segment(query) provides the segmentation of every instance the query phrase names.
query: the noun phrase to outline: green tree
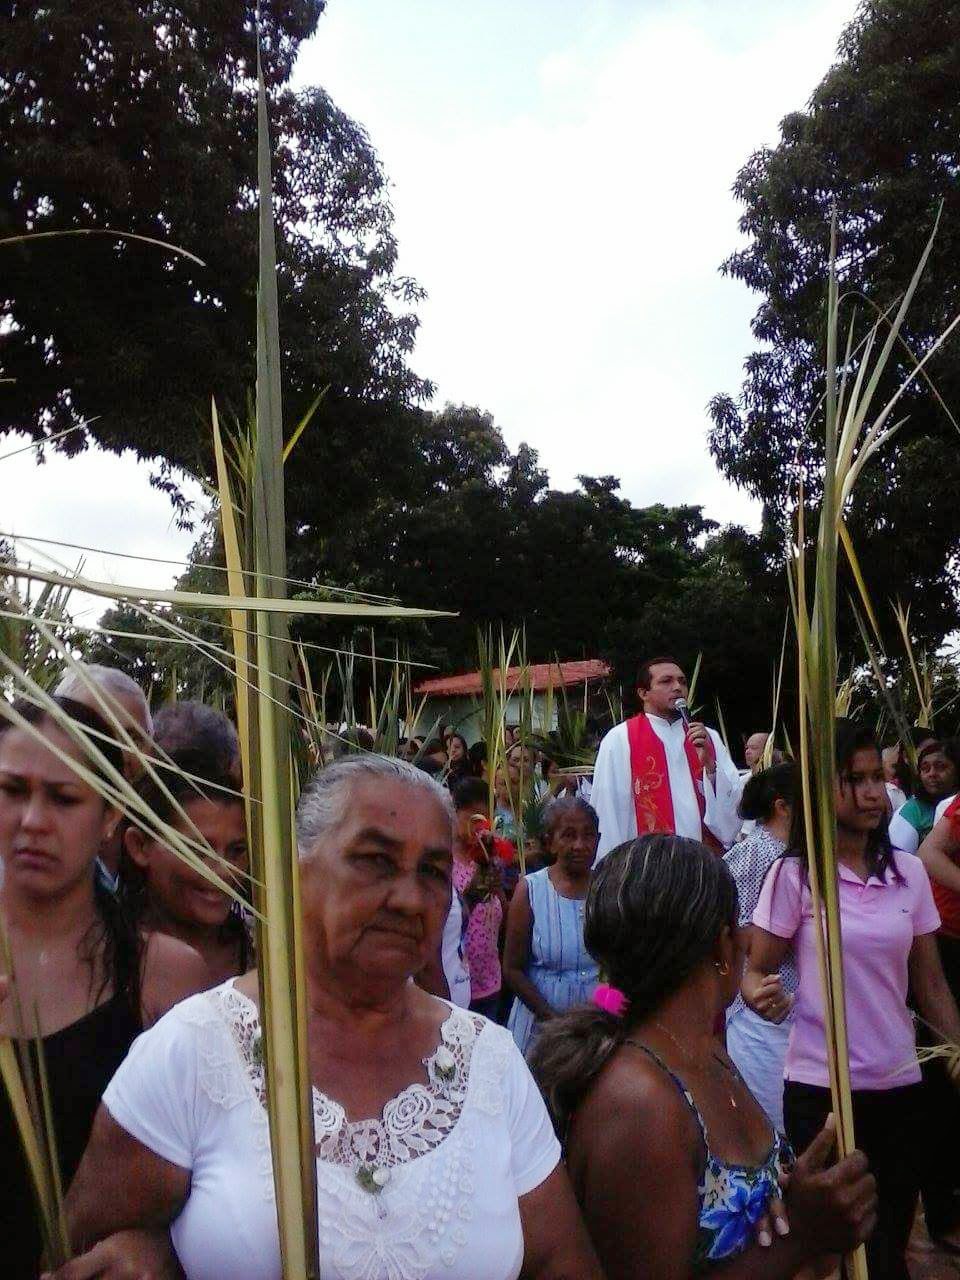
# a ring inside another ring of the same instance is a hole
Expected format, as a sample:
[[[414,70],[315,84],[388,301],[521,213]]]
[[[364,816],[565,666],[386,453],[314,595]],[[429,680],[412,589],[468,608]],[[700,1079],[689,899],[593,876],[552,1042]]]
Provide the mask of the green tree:
[[[13,379],[0,396],[0,429],[23,428],[42,438],[88,419],[87,432],[70,434],[60,447],[77,450],[86,440],[160,460],[157,480],[176,497],[172,467],[210,474],[209,396],[241,416],[254,378],[256,252],[254,2],[156,4],[149,0],[53,0],[43,5],[10,0],[0,50],[0,235],[79,228],[114,228],[169,240],[204,259],[206,267],[141,244],[96,237],[40,241],[4,248],[0,290],[0,376]],[[325,0],[261,3],[261,44],[271,101],[286,409],[293,422],[321,388],[329,388],[313,428],[301,443],[287,498],[292,523],[308,519],[325,532],[337,497],[355,506],[371,502],[378,477],[387,474],[407,409],[430,388],[407,367],[415,333],[416,284],[395,274],[396,248],[384,176],[366,134],[318,88],[295,93],[287,84],[299,46],[315,29]]]
[[[746,207],[740,224],[750,243],[727,259],[722,269],[764,295],[752,325],[759,347],[748,357],[739,401],[722,394],[712,401],[711,449],[724,474],[766,503],[768,521],[775,526],[795,497],[798,474],[815,494],[822,454],[816,409],[823,390],[824,310],[830,215],[837,209],[843,291],[859,298],[858,336],[903,293],[942,204],[944,213],[927,272],[908,317],[906,338],[915,353],[923,354],[960,308],[960,5],[953,0],[865,0],[841,39],[838,60],[817,89],[807,110],[786,116],[778,146],[756,152],[736,177],[735,192]],[[906,424],[895,441],[861,474],[850,516],[851,530],[879,609],[895,595],[911,605],[916,638],[933,646],[957,626],[960,537],[953,496],[960,484],[960,452],[955,425],[928,387],[921,382],[905,399]],[[928,366],[938,391],[954,412],[960,407],[960,346],[953,340]],[[913,367],[906,352],[891,364],[882,392],[889,395]]]
[[[577,490],[553,490],[534,450],[524,445],[511,455],[490,415],[475,408],[449,405],[441,412],[411,414],[406,478],[400,490],[384,489],[372,509],[339,521],[334,535],[320,542],[308,535],[291,540],[291,574],[312,581],[319,592],[330,582],[451,611],[454,617],[429,622],[392,622],[378,626],[372,641],[368,627],[330,619],[303,618],[294,626],[298,637],[312,644],[367,653],[372,642],[379,656],[404,655],[449,671],[475,668],[477,628],[523,628],[530,661],[602,656],[611,661],[624,688],[632,691],[637,661],[655,651],[672,650],[691,667],[700,649],[705,653],[701,692],[712,717],[714,696],[719,695],[731,733],[753,729],[769,721],[773,653],[786,606],[783,576],[770,568],[770,547],[739,529],[719,530],[696,506],[636,508],[619,494],[615,477],[581,477]],[[196,696],[229,698],[229,682],[212,662],[179,647],[106,637],[94,642],[91,659],[119,664],[162,698],[175,686]],[[212,564],[223,561],[216,535],[209,533],[198,543],[185,584],[212,591],[223,584]],[[180,621],[190,630],[216,642],[223,637],[215,618],[192,611]],[[125,607],[105,616],[104,625],[121,630],[153,630]],[[371,666],[358,659],[354,667],[355,703],[366,709]],[[315,685],[331,656],[309,650]]]

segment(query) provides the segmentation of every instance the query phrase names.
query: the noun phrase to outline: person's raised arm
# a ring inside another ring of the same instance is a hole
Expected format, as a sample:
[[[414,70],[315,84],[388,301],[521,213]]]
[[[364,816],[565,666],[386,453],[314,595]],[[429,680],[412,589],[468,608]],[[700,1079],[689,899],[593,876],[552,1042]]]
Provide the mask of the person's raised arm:
[[[738,808],[742,790],[742,781],[726,747],[719,735],[704,729],[704,734],[709,734],[713,747],[714,773],[704,770],[704,798],[705,802],[704,823],[722,845],[726,848],[733,844],[740,830],[741,824]]]
[[[960,853],[960,841],[954,833],[952,822],[945,817],[940,819],[920,845],[917,851],[917,855],[923,863],[931,879],[951,891],[960,894],[960,868],[953,862],[952,857]]]
[[[554,1011],[527,975],[526,968],[529,962],[533,923],[533,914],[530,902],[526,877],[521,877],[508,909],[503,962],[504,978],[514,992],[531,1010],[539,1020],[553,1017]]]

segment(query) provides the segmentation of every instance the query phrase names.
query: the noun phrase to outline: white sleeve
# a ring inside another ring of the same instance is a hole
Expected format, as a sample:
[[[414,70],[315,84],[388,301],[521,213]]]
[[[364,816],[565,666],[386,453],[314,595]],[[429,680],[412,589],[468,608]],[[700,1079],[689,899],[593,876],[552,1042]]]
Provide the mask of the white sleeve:
[[[936,806],[934,826],[945,816],[947,810],[957,797],[955,793],[942,801]]]
[[[893,848],[910,854],[916,854],[919,847],[919,834],[915,827],[902,816],[902,806],[892,817],[889,824],[889,838]]]
[[[703,822],[724,848],[728,848],[736,841],[741,825],[738,808],[743,786],[742,780],[722,740],[714,730],[708,730],[715,749],[716,765],[715,778],[711,781],[704,771],[703,784],[705,806]]]
[[[505,1075],[507,1118],[511,1142],[511,1167],[517,1196],[523,1196],[543,1183],[561,1161],[561,1150],[544,1101],[524,1060],[511,1035],[508,1033],[510,1059]]]
[[[590,802],[598,816],[600,832],[598,859],[621,844],[637,836],[626,725],[619,725],[610,730],[602,740],[595,765]]]
[[[198,1049],[196,1028],[182,1019],[179,1005],[175,1007],[150,1029],[139,1036],[103,1094],[103,1104],[117,1124],[157,1155],[184,1169],[192,1169],[197,1136],[198,1078]]]

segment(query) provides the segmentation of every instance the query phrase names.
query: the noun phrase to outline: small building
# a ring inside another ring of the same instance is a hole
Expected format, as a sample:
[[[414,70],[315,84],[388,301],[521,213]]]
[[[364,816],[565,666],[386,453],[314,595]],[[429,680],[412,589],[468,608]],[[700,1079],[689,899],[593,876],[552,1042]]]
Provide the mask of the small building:
[[[555,728],[557,721],[556,703],[562,688],[571,703],[580,706],[611,674],[609,665],[602,660],[590,659],[529,665],[507,669],[505,687],[511,692],[529,688],[533,696],[533,726],[536,731],[545,732]],[[428,733],[436,722],[452,725],[471,745],[482,736],[482,673],[478,672],[429,678],[416,685],[415,694],[427,701],[418,723],[418,732]],[[506,721],[509,725],[519,723],[521,718],[521,694],[508,699]],[[552,687],[554,703],[552,723],[546,726],[543,722]],[[497,690],[502,687],[500,671],[494,670],[494,683]]]

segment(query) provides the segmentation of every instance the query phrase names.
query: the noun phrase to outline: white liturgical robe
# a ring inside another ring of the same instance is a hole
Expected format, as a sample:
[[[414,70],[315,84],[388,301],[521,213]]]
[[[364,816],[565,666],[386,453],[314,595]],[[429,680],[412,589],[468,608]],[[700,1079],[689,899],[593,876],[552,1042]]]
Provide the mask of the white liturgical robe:
[[[736,840],[741,825],[737,810],[742,788],[738,771],[720,737],[714,730],[708,730],[716,753],[716,773],[713,781],[704,772],[703,787],[705,806],[703,822],[685,748],[685,728],[679,716],[674,722],[650,714],[647,719],[663,745],[666,758],[676,834],[699,840],[703,839],[704,824],[725,849]],[[601,743],[594,772],[591,802],[598,815],[600,828],[599,856],[636,837],[637,827],[627,723],[622,723],[609,731]]]

